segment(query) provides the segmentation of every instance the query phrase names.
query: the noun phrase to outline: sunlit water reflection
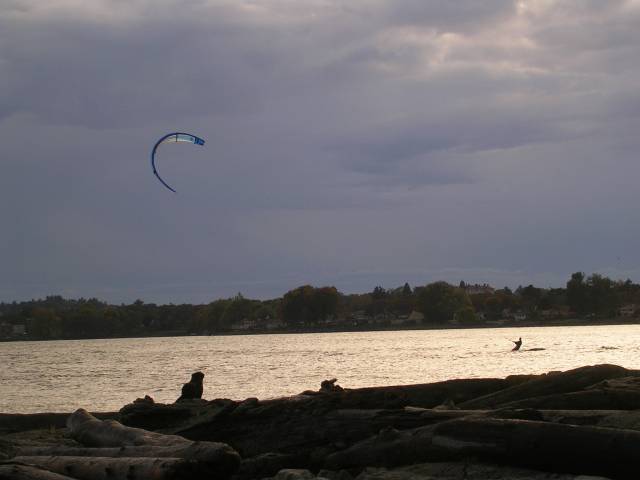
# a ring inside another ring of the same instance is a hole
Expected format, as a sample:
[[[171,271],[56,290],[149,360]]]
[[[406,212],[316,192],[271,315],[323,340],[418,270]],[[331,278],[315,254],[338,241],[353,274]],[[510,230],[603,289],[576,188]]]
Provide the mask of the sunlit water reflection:
[[[242,399],[252,396],[263,398],[294,394],[309,389],[316,390],[323,379],[336,377],[342,387],[357,387],[431,382],[453,378],[500,377],[517,373],[538,373],[603,363],[617,364],[629,368],[640,368],[640,325],[609,326],[479,329],[309,334],[190,337],[0,343],[0,412],[71,411],[81,406],[94,411],[110,411],[146,394],[161,402],[173,402],[193,370],[205,372],[204,397]],[[523,336],[523,352],[511,353],[511,340]],[[540,351],[526,351],[531,348],[545,348]]]

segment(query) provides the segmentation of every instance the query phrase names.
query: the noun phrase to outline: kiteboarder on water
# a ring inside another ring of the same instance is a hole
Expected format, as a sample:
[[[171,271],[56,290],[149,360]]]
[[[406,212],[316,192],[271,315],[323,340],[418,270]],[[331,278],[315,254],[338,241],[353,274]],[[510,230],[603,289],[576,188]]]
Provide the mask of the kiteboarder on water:
[[[518,341],[512,341],[515,345],[512,351],[518,351],[520,348],[522,344],[522,338],[520,337]]]

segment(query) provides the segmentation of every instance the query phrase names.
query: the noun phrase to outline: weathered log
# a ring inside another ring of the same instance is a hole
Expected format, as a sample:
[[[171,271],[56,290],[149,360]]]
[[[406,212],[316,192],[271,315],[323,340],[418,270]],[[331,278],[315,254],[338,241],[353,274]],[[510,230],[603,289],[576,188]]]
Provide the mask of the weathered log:
[[[71,437],[86,446],[95,447],[112,447],[144,445],[170,446],[183,445],[189,441],[184,438],[174,435],[165,435],[137,428],[127,427],[114,420],[99,420],[83,409],[79,409],[67,419],[67,425]]]
[[[512,376],[505,379],[460,379],[424,384],[358,388],[326,393],[310,392],[306,394],[263,401],[252,399],[242,402],[236,402],[225,399],[189,404],[170,405],[140,402],[127,405],[120,411],[122,423],[129,426],[150,429],[161,429],[166,432],[180,433],[193,427],[197,429],[208,422],[216,423],[221,417],[258,413],[261,417],[268,413],[273,416],[293,410],[307,410],[326,411],[338,409],[394,409],[409,406],[432,408],[449,401],[455,404],[513,386],[531,378],[531,376]]]
[[[0,480],[74,480],[73,478],[36,467],[28,465],[16,464],[0,464]]]
[[[527,378],[521,378],[511,377],[511,379],[480,378],[476,379],[457,379],[425,384],[388,386],[382,387],[370,387],[351,389],[345,389],[341,392],[320,394],[314,398],[323,398],[332,403],[338,408],[355,408],[359,409],[376,408],[382,408],[389,409],[410,406],[430,408],[440,405],[447,401],[452,401],[456,404],[505,389]]]
[[[585,426],[579,426],[519,420],[509,420],[473,417],[468,417],[404,432],[388,430],[373,438],[331,455],[326,459],[325,467],[331,469],[373,466],[391,467],[429,461],[471,458],[478,458],[528,468],[538,468],[546,471],[601,475],[617,478],[636,478],[640,465],[640,432],[636,431]]]
[[[420,409],[412,408],[408,410],[417,413],[422,412],[422,417],[434,419],[432,423],[471,416],[492,418],[530,420],[566,424],[588,426],[596,426],[636,430],[640,430],[640,411],[620,410],[573,410],[567,409],[551,410],[524,408],[520,409],[510,408],[505,408],[494,410],[466,410],[440,411],[429,409]]]
[[[273,476],[272,480],[315,480],[318,478],[312,473],[306,469],[296,469],[288,468],[280,470],[275,476]]]
[[[324,411],[315,409],[303,402],[297,408],[264,408],[261,401],[252,409],[248,409],[241,414],[224,416],[178,433],[190,439],[222,442],[232,446],[245,458],[272,452],[300,455],[308,455],[319,448],[327,448],[331,451],[342,448],[376,434],[382,428],[391,427],[399,429],[408,429],[431,424],[466,415],[470,412],[438,410],[415,410],[407,409],[387,410],[377,409],[373,410],[343,409]]]
[[[293,455],[280,454],[274,453],[268,453],[243,460],[238,470],[234,473],[233,480],[250,480],[260,478],[260,479],[274,476],[281,470],[287,468],[301,468],[307,465],[306,459],[297,457]]]
[[[357,480],[415,480],[419,479],[460,480],[547,480],[609,480],[603,477],[585,476],[577,476],[569,474],[561,474],[497,465],[484,462],[480,463],[463,461],[465,462],[446,462],[424,463],[391,469],[377,468],[370,468],[358,475]]]
[[[400,410],[388,410],[412,406],[417,408],[438,406],[447,400],[455,402],[501,389],[528,380],[529,376],[519,376],[508,379],[485,379],[455,380],[419,385],[347,389],[337,393],[306,395],[262,401],[255,399],[227,404],[215,415],[202,422],[193,423],[186,428],[171,431],[188,439],[226,442],[247,458],[270,452],[288,453],[296,455],[309,453],[318,447],[333,446],[340,448],[373,435],[382,428],[388,426],[404,429],[431,424],[461,414],[455,413],[425,413],[421,416]],[[151,409],[155,406],[137,405],[136,410],[143,408]]]
[[[625,377],[640,376],[640,371],[626,369],[620,366],[603,364],[599,365],[582,367],[564,372],[548,374],[506,389],[463,402],[456,406],[465,409],[490,409],[510,404],[514,402],[531,398],[579,391],[605,380]]]
[[[0,437],[0,461],[8,459],[15,456],[16,448],[15,442],[12,442]]]
[[[588,389],[583,391],[557,394],[538,397],[528,398],[512,402],[502,404],[501,407],[508,408],[523,408],[577,410],[602,410],[606,409],[617,410],[636,410],[640,405],[640,391],[624,389],[606,388],[608,389]]]
[[[71,456],[94,457],[121,457],[138,458],[142,457],[153,458],[179,458],[207,463],[211,466],[216,468],[221,475],[235,471],[239,467],[240,460],[239,455],[232,448],[225,444],[212,442],[189,442],[182,445],[164,447],[152,445],[114,447],[106,448],[66,447],[57,446],[53,447],[21,447],[17,449],[16,456]]]
[[[126,405],[120,409],[120,420],[124,425],[152,430],[169,431],[173,428],[185,428],[192,423],[205,421],[234,408],[239,403],[226,399],[220,399],[211,401],[197,400],[183,400],[178,403],[168,404],[145,402],[136,402]]]
[[[217,460],[221,456],[233,451],[227,444],[214,442],[187,442],[182,445],[161,446],[151,445],[94,448],[88,447],[66,447],[62,446],[18,447],[16,455],[23,456],[76,456],[99,457],[123,457],[182,458],[203,461]]]
[[[206,439],[229,444],[247,458],[271,452],[299,455],[310,455],[319,449],[324,449],[324,454],[328,454],[375,435],[383,428],[407,430],[430,425],[449,420],[474,415],[512,419],[520,419],[596,425],[599,420],[615,412],[589,413],[568,412],[564,411],[558,413],[527,409],[513,409],[493,411],[463,410],[439,410],[410,407],[394,410],[372,409],[367,410],[345,409],[318,411],[303,402],[295,409],[274,408],[274,405],[264,407],[262,402],[257,402],[253,409],[244,410],[243,414],[221,417],[214,422],[207,422],[180,433],[190,439]]]
[[[434,426],[433,445],[466,455],[483,455],[489,458],[496,458],[502,462],[556,472],[583,474],[603,475],[615,478],[636,478],[640,465],[640,432],[630,430],[513,420],[483,419],[469,418],[444,423]]]
[[[506,409],[490,410],[485,412],[481,415],[488,418],[513,419],[527,420],[576,425],[589,426],[607,426],[603,422],[612,417],[625,414],[625,411],[611,410],[548,410],[526,409]],[[479,413],[482,411],[475,411]]]
[[[0,434],[5,434],[30,430],[54,428],[64,428],[69,414],[67,413],[45,413],[23,414],[8,414],[0,413]],[[118,419],[120,413],[116,412],[103,412],[101,413],[92,413],[96,418],[103,419]]]
[[[101,421],[79,408],[69,419],[68,428],[72,437],[84,445],[91,447],[103,447],[95,449],[103,453],[93,451],[91,458],[119,457],[126,458],[179,458],[198,463],[198,467],[214,473],[220,478],[227,476],[237,469],[240,463],[240,457],[237,452],[227,445],[213,442],[194,442],[175,435],[166,435],[135,428],[124,426],[118,422],[109,420]],[[93,449],[82,449],[77,452],[80,456],[88,456]],[[67,451],[66,455],[72,452]],[[63,458],[58,456],[54,458]]]
[[[215,476],[217,472],[211,470],[208,464],[191,460],[172,458],[137,458],[121,457],[117,458],[109,457],[37,456],[14,457],[14,461],[39,467],[57,473],[81,480],[176,480],[220,478]]]
[[[125,405],[120,411],[120,420],[124,425],[152,430],[164,429],[169,428],[175,425],[180,425],[186,422],[191,418],[199,416],[193,409],[186,405],[182,404],[165,404],[155,403],[135,402]]]

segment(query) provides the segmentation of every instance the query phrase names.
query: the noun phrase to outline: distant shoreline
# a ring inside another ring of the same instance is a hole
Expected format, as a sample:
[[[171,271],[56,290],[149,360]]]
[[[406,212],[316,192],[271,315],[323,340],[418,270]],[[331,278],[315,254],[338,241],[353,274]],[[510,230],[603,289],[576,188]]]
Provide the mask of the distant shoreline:
[[[610,319],[593,319],[587,322],[581,319],[556,320],[541,322],[512,321],[499,324],[461,325],[450,324],[444,325],[414,325],[374,326],[368,325],[347,327],[343,326],[337,327],[306,327],[298,329],[280,329],[276,330],[260,329],[216,332],[208,335],[178,331],[159,331],[152,335],[107,336],[101,337],[67,338],[49,339],[34,338],[26,336],[22,338],[0,339],[0,343],[32,341],[36,342],[59,341],[75,341],[113,339],[144,338],[154,338],[202,336],[270,335],[285,334],[349,333],[360,332],[375,332],[433,330],[452,330],[520,328],[559,327],[584,326],[591,326],[640,325],[640,319],[608,318]]]

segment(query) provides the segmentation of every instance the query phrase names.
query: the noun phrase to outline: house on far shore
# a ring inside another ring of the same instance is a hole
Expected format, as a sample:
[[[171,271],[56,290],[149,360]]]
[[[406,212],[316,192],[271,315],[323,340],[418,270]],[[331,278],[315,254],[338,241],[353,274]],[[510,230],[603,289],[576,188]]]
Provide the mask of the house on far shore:
[[[284,328],[285,326],[284,322],[278,319],[272,319],[270,318],[266,320],[265,327],[269,330],[276,330]]]
[[[26,330],[26,326],[22,324],[14,324],[12,327],[12,335],[15,337],[19,336],[23,336],[27,334]]]
[[[0,322],[0,339],[15,339],[21,337],[25,337],[27,334],[27,330],[25,324],[12,324],[5,322]]]
[[[639,305],[633,304],[627,304],[622,306],[621,306],[618,311],[618,312],[621,317],[632,317],[636,316],[636,314],[640,313],[640,307],[637,306]]]
[[[424,321],[424,314],[418,311],[414,310],[409,314],[408,319],[409,321],[420,322]]]
[[[0,322],[0,338],[7,338],[11,336],[12,330],[12,325],[8,323],[4,322]]]
[[[258,321],[245,318],[240,321],[231,325],[231,330],[236,331],[243,331],[250,330],[254,329],[258,327]]]
[[[513,319],[516,321],[525,321],[527,318],[527,314],[522,311],[518,311],[513,314]]]
[[[495,294],[495,289],[486,283],[481,285],[479,284],[470,285],[468,284],[463,287],[468,295],[491,294]]]
[[[564,319],[571,317],[568,308],[552,308],[550,309],[540,310],[540,317],[545,320]]]
[[[508,321],[505,319],[499,319],[497,320],[488,320],[484,323],[486,323],[486,325],[492,325],[497,326],[506,325],[504,324]]]
[[[372,320],[371,316],[367,314],[365,310],[358,310],[351,313],[350,319],[353,323],[355,325],[363,325],[367,324]]]

